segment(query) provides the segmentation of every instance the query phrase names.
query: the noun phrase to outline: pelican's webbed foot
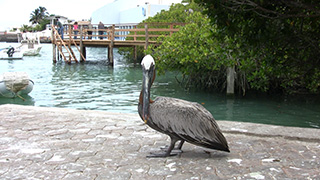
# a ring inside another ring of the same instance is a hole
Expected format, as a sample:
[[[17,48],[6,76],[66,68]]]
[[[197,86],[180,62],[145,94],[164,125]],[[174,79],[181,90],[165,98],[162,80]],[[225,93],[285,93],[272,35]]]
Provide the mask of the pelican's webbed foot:
[[[177,154],[182,153],[183,153],[182,148],[183,145],[185,141],[184,140],[180,140],[180,142],[178,146],[173,148],[172,151],[175,151]],[[167,145],[166,146],[159,148],[162,150],[166,150],[170,147]]]
[[[147,158],[160,158],[164,157],[175,156],[182,153],[181,149],[184,142],[184,140],[181,140],[181,141],[177,148],[180,152],[176,153],[171,153],[174,148],[175,144],[175,143],[179,140],[171,137],[170,137],[171,139],[170,146],[168,147],[166,152],[164,153],[149,153],[152,155],[148,155]]]
[[[151,152],[150,155],[146,156],[148,158],[162,158],[166,157],[175,156],[181,153],[166,153],[168,152],[164,153],[155,153]]]
[[[171,151],[177,154],[183,153],[183,150],[176,148],[175,148]],[[160,150],[167,150],[168,148],[168,146],[164,146],[166,147],[161,147]]]

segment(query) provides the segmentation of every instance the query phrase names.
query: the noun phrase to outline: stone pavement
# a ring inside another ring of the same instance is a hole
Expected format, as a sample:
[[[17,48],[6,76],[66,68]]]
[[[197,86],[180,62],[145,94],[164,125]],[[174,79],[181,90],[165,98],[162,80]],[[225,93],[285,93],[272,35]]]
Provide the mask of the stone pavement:
[[[85,179],[147,179],[158,180],[169,179],[179,180],[186,179],[202,180],[221,179],[320,179],[320,129],[298,128],[275,126],[247,123],[218,121],[229,143],[231,153],[228,153],[206,149],[186,143],[183,148],[184,153],[177,157],[161,158],[146,158],[150,151],[157,151],[161,146],[165,146],[169,141],[168,137],[152,130],[144,124],[136,114],[125,114],[96,111],[91,111],[11,105],[0,105],[0,179],[74,179],[78,180]]]

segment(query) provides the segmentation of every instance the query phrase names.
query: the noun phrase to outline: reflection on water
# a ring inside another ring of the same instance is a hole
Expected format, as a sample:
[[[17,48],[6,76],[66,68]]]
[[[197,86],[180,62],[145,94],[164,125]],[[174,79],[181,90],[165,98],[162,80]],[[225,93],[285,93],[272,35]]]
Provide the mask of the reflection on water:
[[[16,61],[0,60],[0,73],[11,71],[26,71],[35,83],[34,89],[28,96],[24,96],[26,101],[16,98],[12,99],[0,97],[0,104],[6,104],[6,103],[38,106],[96,110],[130,113],[137,113],[137,107],[138,99],[141,88],[142,73],[139,65],[135,66],[124,62],[115,50],[115,68],[107,67],[105,63],[107,54],[106,48],[87,48],[87,54],[88,62],[84,64],[74,64],[70,65],[63,63],[52,64],[52,46],[49,44],[44,44],[40,57],[25,57],[24,60]],[[157,77],[151,91],[152,97],[161,96],[169,96],[197,102],[203,104],[213,115],[216,119],[221,120],[241,121],[250,122],[291,126],[309,127],[320,128],[320,100],[313,97],[307,98],[268,96],[249,94],[245,97],[237,97],[231,98],[219,93],[210,93],[196,90],[186,91],[175,81],[175,73],[168,73],[164,76]],[[5,44],[0,44],[0,48]]]
[[[22,98],[24,98],[24,100],[18,97],[13,98],[9,98],[1,96],[0,97],[0,104],[13,104],[28,105],[34,105],[35,103],[34,99],[31,96],[27,95],[21,95]]]
[[[105,66],[88,64],[80,65],[82,64],[67,65],[63,64],[59,64],[52,67],[53,74],[50,83],[52,86],[51,93],[55,102],[54,106],[59,107],[75,107],[79,109],[96,109],[110,111],[125,112],[136,113],[137,98],[139,95],[140,74],[138,68],[130,68],[132,69],[117,67],[113,69]]]

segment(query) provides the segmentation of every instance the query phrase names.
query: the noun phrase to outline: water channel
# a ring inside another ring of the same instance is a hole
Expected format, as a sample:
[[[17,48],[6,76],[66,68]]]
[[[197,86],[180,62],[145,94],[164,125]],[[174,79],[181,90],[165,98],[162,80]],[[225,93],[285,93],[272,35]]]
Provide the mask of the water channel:
[[[141,67],[127,62],[120,57],[115,48],[115,62],[114,69],[105,65],[107,54],[106,48],[87,48],[87,56],[88,62],[84,64],[73,64],[69,65],[63,62],[52,64],[52,44],[43,44],[40,56],[32,57],[26,57],[22,60],[0,60],[0,74],[5,72],[24,71],[28,73],[30,77],[35,83],[33,91],[28,95],[24,96],[26,101],[16,98],[8,98],[0,97],[0,104],[17,104],[44,107],[55,107],[88,110],[97,110],[113,112],[132,113],[137,113],[137,106],[139,94],[141,89],[142,77]],[[203,104],[213,115],[218,120],[223,120],[249,122],[290,126],[320,128],[320,97],[310,97],[302,96],[296,97],[247,94],[245,97],[228,97],[223,93],[216,93],[193,90],[187,91],[177,83],[175,79],[176,73],[172,72],[162,76],[157,77],[151,91],[152,97],[161,96],[169,96],[197,102]],[[0,43],[0,49],[9,45],[17,46],[17,44]]]

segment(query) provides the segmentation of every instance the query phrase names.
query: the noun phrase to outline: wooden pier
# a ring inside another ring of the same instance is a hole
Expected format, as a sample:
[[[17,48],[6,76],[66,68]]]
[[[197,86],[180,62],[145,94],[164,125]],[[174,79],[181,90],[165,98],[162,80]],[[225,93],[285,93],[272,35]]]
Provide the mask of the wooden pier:
[[[64,26],[63,37],[59,33],[57,27],[52,25],[52,34],[53,56],[53,62],[57,62],[57,57],[60,58],[61,57],[66,62],[70,64],[73,62],[79,62],[86,61],[86,47],[106,47],[108,52],[108,58],[109,65],[113,66],[113,48],[122,47],[130,47],[134,48],[134,58],[137,59],[137,46],[144,46],[145,50],[151,44],[158,45],[162,43],[155,39],[160,36],[171,36],[175,32],[179,31],[179,27],[185,24],[179,23],[146,23],[137,25],[129,24],[122,24],[114,25],[116,24],[105,25],[103,29],[94,28],[90,29],[88,24],[83,23],[79,23],[79,28],[76,30],[73,29],[71,24]],[[81,56],[77,58],[72,48],[70,48],[75,46],[80,55]],[[93,27],[97,27],[99,25],[92,25]]]

